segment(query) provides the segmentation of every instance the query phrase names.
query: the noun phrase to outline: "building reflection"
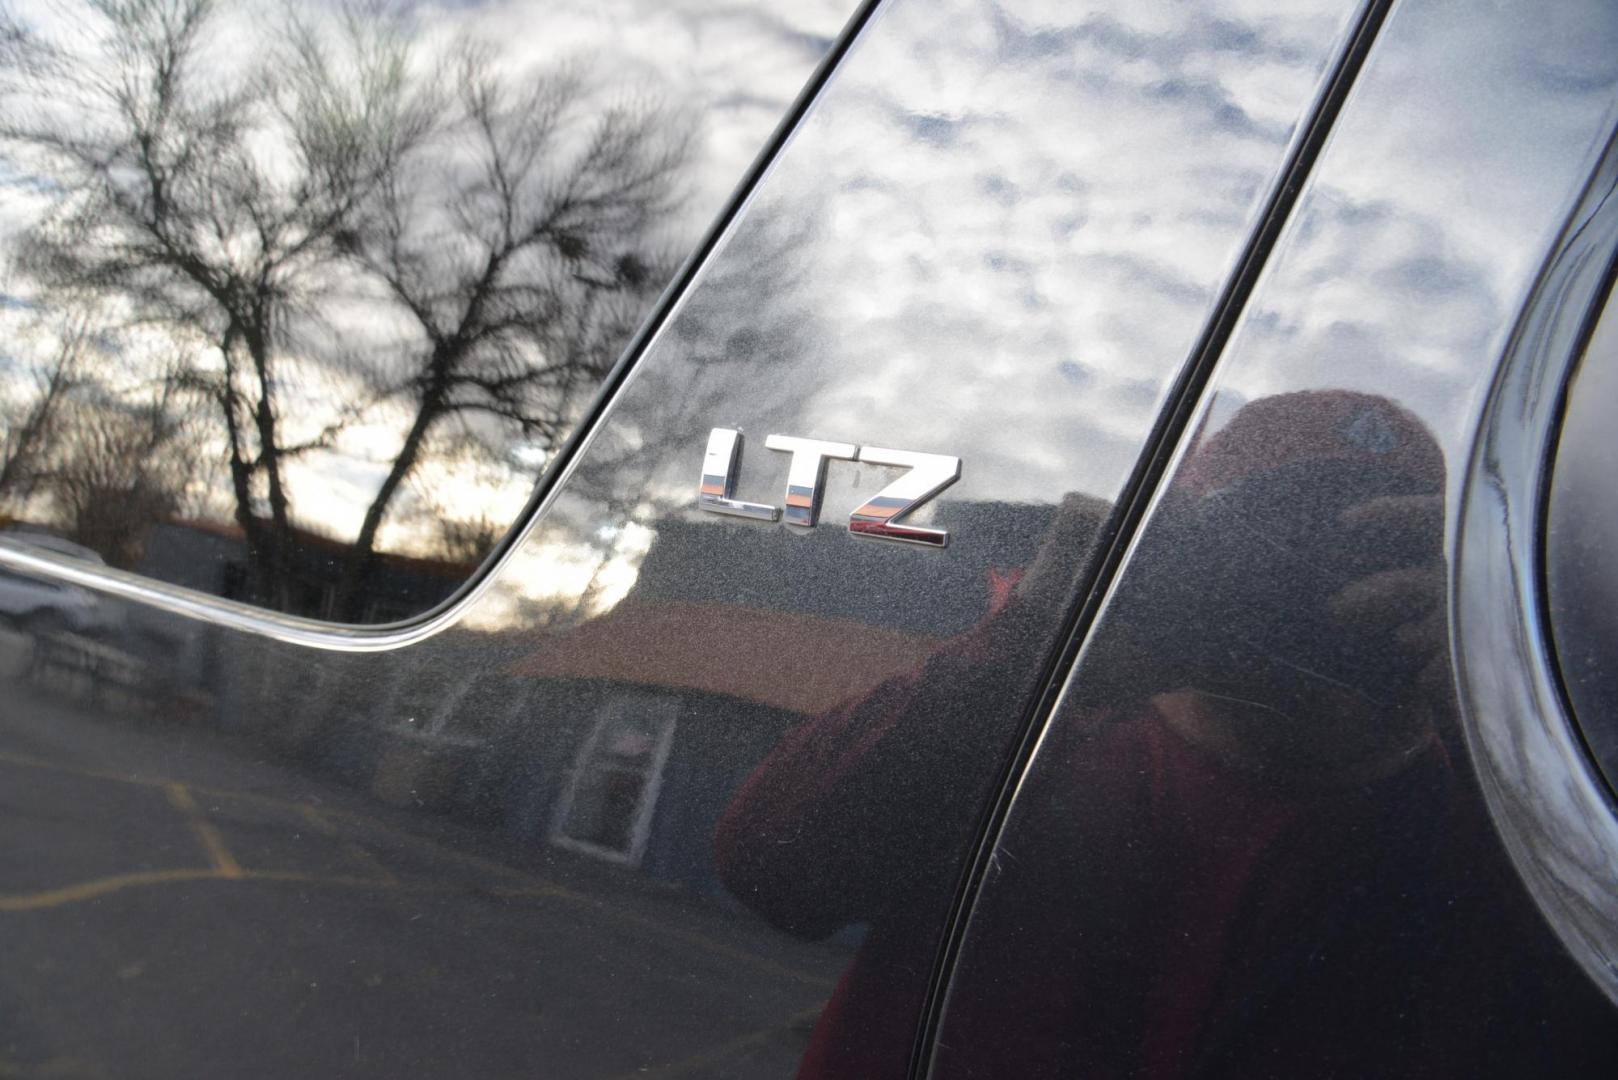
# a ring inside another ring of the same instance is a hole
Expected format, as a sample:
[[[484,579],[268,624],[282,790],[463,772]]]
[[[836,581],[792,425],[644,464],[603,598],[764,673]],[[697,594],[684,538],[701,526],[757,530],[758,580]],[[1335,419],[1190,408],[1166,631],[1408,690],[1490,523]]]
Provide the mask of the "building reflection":
[[[92,600],[120,613],[103,624],[8,620],[0,635],[0,668],[25,707],[0,731],[0,768],[19,777],[18,793],[36,781],[162,794],[156,815],[191,814],[226,852],[165,848],[163,822],[141,819],[141,842],[111,858],[61,840],[42,888],[8,887],[0,911],[35,911],[61,893],[108,894],[188,883],[300,884],[311,889],[374,890],[384,898],[442,894],[443,918],[470,919],[466,905],[508,905],[499,933],[517,940],[534,925],[524,904],[563,902],[580,910],[582,943],[602,918],[626,920],[669,948],[722,951],[729,995],[770,1003],[767,1015],[800,1017],[748,1051],[766,1072],[789,1073],[804,1050],[810,1026],[864,929],[829,926],[824,942],[800,942],[771,931],[742,905],[715,859],[715,832],[743,783],[794,730],[945,652],[1010,604],[1046,542],[1105,507],[1081,498],[1064,517],[1053,506],[971,503],[951,507],[950,524],[985,541],[957,547],[963,558],[939,566],[941,604],[892,606],[874,620],[864,599],[823,584],[880,575],[890,548],[827,526],[808,544],[780,545],[771,530],[677,514],[660,521],[631,588],[617,604],[593,616],[563,604],[546,626],[449,632],[434,641],[430,655],[330,656],[289,680],[294,655],[275,647],[224,647],[216,630],[107,599]],[[758,592],[721,609],[707,599],[713,550],[781,563],[779,575],[754,575]],[[471,940],[463,962],[484,964],[506,941]],[[835,676],[805,660],[836,655]],[[731,635],[690,634],[698,623]],[[125,871],[126,854],[146,869]]]

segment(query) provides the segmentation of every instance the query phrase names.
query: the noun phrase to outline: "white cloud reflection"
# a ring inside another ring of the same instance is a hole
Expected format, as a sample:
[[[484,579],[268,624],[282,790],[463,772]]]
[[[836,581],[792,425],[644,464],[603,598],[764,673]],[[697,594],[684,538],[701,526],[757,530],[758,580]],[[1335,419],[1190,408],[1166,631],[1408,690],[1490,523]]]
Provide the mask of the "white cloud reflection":
[[[769,248],[750,234],[778,217],[810,221],[812,238],[795,253],[800,307],[775,322],[754,307],[770,290],[707,280],[651,359],[603,442],[629,429],[690,426],[692,443],[713,423],[957,454],[966,465],[950,499],[1052,502],[1073,489],[1111,498],[1209,311],[1349,15],[1349,4],[1224,3],[1199,9],[1153,4],[964,3],[892,5],[856,49],[714,268],[756,260]],[[1470,376],[1497,352],[1542,249],[1609,127],[1611,42],[1577,28],[1608,25],[1588,5],[1525,20],[1522,34],[1455,41],[1456,20],[1415,3],[1401,9],[1402,34],[1375,53],[1268,278],[1286,277],[1286,294],[1259,293],[1237,339],[1245,354],[1265,356],[1223,380],[1215,418],[1227,418],[1246,400],[1309,384],[1382,391],[1397,377],[1413,409],[1448,434],[1469,422],[1477,390]],[[762,340],[751,385],[740,375],[687,420],[658,419],[657,397],[685,377],[684,359],[721,352],[716,329],[750,323]],[[778,465],[756,448],[744,459],[741,498],[774,498]],[[677,505],[695,470],[690,454],[638,483]],[[850,503],[874,481],[848,467],[831,472],[826,506]],[[1441,92],[1474,102],[1466,111],[1413,108]]]
[[[577,476],[637,507],[686,508],[706,429],[733,425],[754,437],[744,452],[740,498],[775,499],[780,465],[759,444],[767,431],[960,455],[965,470],[947,500],[1052,505],[1074,490],[1113,499],[1237,259],[1352,14],[1352,5],[1320,1],[1275,12],[1267,5],[1224,2],[1189,13],[1182,5],[898,2],[887,7],[853,51],[665,335],[638,368],[629,392],[588,453]],[[609,503],[561,501],[528,544],[541,554],[595,520],[623,520]],[[851,466],[831,470],[825,499],[828,519],[869,492],[885,470]],[[648,470],[623,470],[624,446],[633,440],[669,448]],[[502,581],[523,591],[528,574],[509,573]]]
[[[765,338],[753,379],[791,388],[793,423],[814,436],[868,443],[877,438],[960,454],[967,462],[958,496],[1048,502],[1088,481],[1105,495],[1158,407],[1168,377],[1185,358],[1242,244],[1348,14],[1340,2],[1290,6],[1284,17],[1255,5],[1219,4],[1197,18],[1151,4],[957,4],[893,4],[858,47],[760,195],[752,218],[804,216],[812,226],[812,243],[783,255],[803,261],[793,284],[804,302],[790,329],[803,337],[798,354],[767,347],[779,327],[759,325],[744,284],[727,297],[694,297],[701,316],[684,318],[638,378],[661,382],[657,368],[715,348],[708,337],[681,336],[683,323],[754,325]],[[735,424],[777,409],[771,393],[737,385],[724,405]],[[721,259],[757,257],[746,221]],[[1073,469],[1074,461],[1110,444],[1112,467]]]
[[[484,601],[514,611],[584,593],[602,561],[602,520],[630,535],[685,502],[705,430],[717,424],[960,454],[966,467],[951,499],[1053,504],[1071,490],[1113,498],[1231,270],[1355,7],[1346,2],[1169,4],[896,0],[879,15],[647,361],[564,497]],[[1271,270],[1310,284],[1309,303],[1249,312],[1243,339],[1276,359],[1225,392],[1251,399],[1332,371],[1343,385],[1374,389],[1392,366],[1431,373],[1432,419],[1453,415],[1452,373],[1491,346],[1545,219],[1539,201],[1565,197],[1566,142],[1604,103],[1608,42],[1568,35],[1583,9],[1529,18],[1514,43],[1431,42],[1373,54],[1378,101],[1351,109],[1331,143],[1356,147],[1316,189],[1293,232],[1317,235]],[[609,56],[614,88],[659,86],[702,120],[703,168],[693,177],[687,234],[700,227],[751,158],[852,5],[623,1],[417,7],[418,21],[441,45],[463,31],[498,43],[513,70],[583,53]],[[380,408],[346,430],[334,450],[307,460],[296,476],[299,512],[341,534],[355,527],[355,496],[377,482],[402,419]],[[349,340],[383,343],[396,329],[351,295],[328,316]],[[1441,85],[1464,88],[1477,108],[1460,126],[1402,106]],[[462,476],[456,503],[472,514],[511,515],[516,487],[481,488]],[[773,498],[778,480],[761,448],[751,449],[742,497]],[[833,471],[827,505],[851,502],[872,480],[854,468]],[[1400,310],[1401,341],[1375,338],[1364,312]],[[18,214],[34,197],[14,182],[0,201],[0,214]],[[1433,161],[1391,182],[1390,162]],[[1433,18],[1417,3],[1400,8],[1407,25]],[[1521,136],[1509,143],[1490,135],[1509,120]],[[608,552],[629,567],[638,545]],[[407,549],[413,539],[396,528],[388,542]],[[1561,94],[1520,94],[1526,81]]]

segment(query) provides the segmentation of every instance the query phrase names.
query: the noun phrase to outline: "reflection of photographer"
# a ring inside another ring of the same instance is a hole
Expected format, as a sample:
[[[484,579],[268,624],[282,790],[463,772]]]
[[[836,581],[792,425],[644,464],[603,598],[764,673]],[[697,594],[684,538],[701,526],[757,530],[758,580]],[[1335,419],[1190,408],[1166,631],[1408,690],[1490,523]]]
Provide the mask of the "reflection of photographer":
[[[1437,916],[1430,882],[1452,781],[1437,733],[1449,716],[1441,534],[1444,460],[1430,436],[1410,414],[1377,397],[1335,392],[1283,395],[1252,402],[1194,449],[1146,529],[1087,667],[1111,676],[1093,711],[1064,724],[1046,765],[1076,800],[1058,820],[1036,799],[1021,829],[1039,842],[1038,895],[1066,895],[1068,910],[1045,943],[1062,962],[1057,986],[1018,1017],[1071,1056],[1027,1062],[1033,1076],[1086,1065],[1106,1075],[1248,1075],[1257,1070],[1355,1075],[1385,1065],[1401,1011],[1408,1013],[1409,930]]]
[[[1380,1075],[1415,1016],[1408,987],[1410,932],[1440,915],[1433,878],[1452,782],[1439,732],[1448,722],[1447,681],[1431,676],[1447,670],[1441,535],[1444,460],[1416,418],[1379,397],[1341,392],[1280,395],[1246,404],[1221,430],[1200,437],[1145,527],[1079,671],[1075,702],[1050,733],[1013,830],[1022,848],[980,911],[977,933],[1004,953],[966,956],[964,980],[1030,963],[1045,977],[997,1000],[964,996],[952,1017],[963,1031],[1002,1029],[1004,1041],[1028,1048],[1017,1075]],[[966,1046],[952,1052],[966,1068],[988,1060]]]
[[[964,849],[994,788],[999,757],[1009,750],[1023,707],[1039,690],[1040,658],[1072,597],[1076,544],[1093,543],[1110,508],[1100,500],[1075,494],[1063,499],[1027,567],[993,574],[980,624],[935,652],[920,667],[789,731],[747,780],[722,816],[715,839],[718,870],[731,892],[776,927],[802,938],[821,938],[855,923],[868,928],[862,946],[817,1025],[799,1076],[878,1077],[904,1074],[943,920],[956,892]]]
[[[1440,844],[1450,795],[1448,685],[1441,532],[1444,459],[1417,420],[1379,397],[1336,392],[1277,396],[1252,403],[1194,449],[1156,511],[1088,650],[1070,708],[1044,744],[1015,828],[1016,858],[998,859],[993,894],[974,917],[975,939],[992,943],[992,959],[967,950],[962,978],[997,990],[952,1004],[951,1023],[972,1036],[945,1055],[986,1075],[1181,1074],[1242,1062],[1256,1070],[1261,1045],[1300,1068],[1388,1045],[1376,1026],[1396,1021],[1411,944],[1397,935],[1442,911]],[[886,1075],[885,1044],[908,1050],[920,1007],[900,966],[930,963],[942,914],[917,902],[954,883],[928,880],[915,845],[952,832],[924,826],[946,816],[972,822],[983,808],[983,741],[949,725],[1014,693],[1003,684],[1039,623],[1058,609],[1031,571],[1011,604],[916,673],[792,732],[735,798],[717,837],[722,871],[735,893],[780,927],[811,937],[857,921],[870,926],[865,944],[819,1024],[800,1076]],[[1360,940],[1375,919],[1387,920],[1393,951]],[[1323,979],[1310,958],[1328,947],[1336,961]]]
[[[1288,1076],[1569,1075],[1556,1067],[1591,1049],[1549,1037],[1569,1017],[1531,978],[1557,969],[1555,957],[1504,972],[1496,938],[1536,942],[1535,916],[1488,827],[1457,734],[1450,687],[1442,539],[1444,460],[1430,436],[1408,412],[1371,395],[1323,391],[1253,401],[1193,449],[1147,525],[1079,672],[1073,704],[1049,733],[1007,837],[1015,848],[974,913],[973,935],[988,948],[965,951],[951,1008],[947,1076],[994,1069],[1018,1076]],[[1008,985],[1019,970],[1038,975]]]
[[[1159,688],[1153,702],[1179,733],[1229,766],[1264,775],[1270,781],[1316,785],[1367,781],[1402,768],[1432,731],[1428,690],[1448,688],[1442,533],[1444,463],[1436,445],[1413,417],[1377,397],[1337,392],[1282,395],[1251,403],[1193,453],[1149,528],[1119,597],[1123,633],[1139,642],[1137,689]]]

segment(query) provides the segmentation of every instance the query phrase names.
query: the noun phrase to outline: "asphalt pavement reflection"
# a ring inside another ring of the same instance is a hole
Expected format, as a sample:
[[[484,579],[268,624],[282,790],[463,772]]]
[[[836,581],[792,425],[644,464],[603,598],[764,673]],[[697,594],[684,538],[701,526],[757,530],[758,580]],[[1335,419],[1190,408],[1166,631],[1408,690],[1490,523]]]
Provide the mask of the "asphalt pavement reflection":
[[[0,736],[0,873],[0,1077],[196,1076],[283,1077],[344,1061],[344,1075],[752,1076],[790,1073],[847,954],[839,948],[788,941],[763,929],[739,948],[734,911],[711,899],[639,882],[553,850],[540,853],[410,808],[381,807],[349,790],[240,753],[221,738],[135,709],[98,717],[58,695],[9,685]]]

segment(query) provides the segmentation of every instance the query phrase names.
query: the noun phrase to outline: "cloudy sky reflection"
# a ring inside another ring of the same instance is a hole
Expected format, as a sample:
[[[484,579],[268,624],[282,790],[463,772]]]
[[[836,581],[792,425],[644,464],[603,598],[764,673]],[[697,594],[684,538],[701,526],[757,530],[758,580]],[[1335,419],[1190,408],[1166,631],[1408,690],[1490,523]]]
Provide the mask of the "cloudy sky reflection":
[[[1407,4],[1396,14],[1397,33],[1383,32],[1300,206],[1297,219],[1265,272],[1275,286],[1261,287],[1228,352],[1242,359],[1220,382],[1221,392],[1242,400],[1308,387],[1337,387],[1384,394],[1391,386],[1447,445],[1464,445],[1486,387],[1476,374],[1495,363],[1554,233],[1561,228],[1613,125],[1618,89],[1618,26],[1607,5],[1589,0],[1512,18],[1513,31],[1504,35],[1494,20],[1456,20],[1436,4]],[[1466,108],[1413,108],[1408,102],[1439,100],[1467,101]]]
[[[786,354],[763,343],[761,380],[794,385],[793,431],[816,438],[889,444],[960,455],[966,466],[954,497],[1051,503],[1075,488],[1109,498],[1190,349],[1277,170],[1348,13],[1345,4],[1291,5],[1283,17],[1262,5],[1222,4],[1189,21],[1158,5],[1024,3],[900,4],[889,9],[839,74],[836,84],[759,197],[756,215],[814,207],[814,237],[803,277],[813,328],[796,327],[811,352]],[[762,392],[737,386],[725,404],[734,425],[773,416]],[[644,376],[691,349],[675,327]],[[700,289],[691,306],[728,311],[737,319],[749,297],[703,297]]]
[[[707,429],[727,425],[748,433],[737,497],[773,501],[785,466],[761,446],[768,432],[956,455],[963,459],[963,478],[938,502],[937,519],[946,523],[951,501],[1052,505],[1073,491],[1112,499],[1237,258],[1352,13],[1348,4],[1219,4],[1188,20],[1180,7],[1123,3],[896,3],[885,9],[851,54],[738,225],[647,358],[574,479],[641,524],[688,511]],[[602,514],[602,498],[564,496],[507,573],[513,588]],[[829,471],[823,519],[834,524],[891,472],[851,464]],[[967,531],[952,543],[984,544]]]

